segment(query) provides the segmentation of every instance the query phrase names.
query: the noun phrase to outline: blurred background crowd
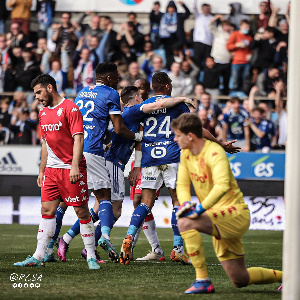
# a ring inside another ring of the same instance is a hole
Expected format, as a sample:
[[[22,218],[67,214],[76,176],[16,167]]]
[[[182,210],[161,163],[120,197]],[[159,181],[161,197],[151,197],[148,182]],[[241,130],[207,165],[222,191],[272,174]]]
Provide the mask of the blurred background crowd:
[[[287,131],[287,107],[285,98],[287,94],[288,42],[290,3],[283,13],[269,1],[258,2],[260,14],[254,15],[243,15],[242,2],[233,2],[229,6],[227,15],[211,14],[211,4],[194,0],[193,7],[187,7],[183,1],[172,1],[163,9],[159,1],[155,1],[148,17],[150,26],[145,27],[139,21],[137,14],[133,12],[128,13],[126,22],[117,25],[111,16],[90,12],[74,17],[69,12],[55,13],[55,0],[38,0],[35,12],[31,12],[32,0],[0,0],[0,144],[38,144],[40,140],[38,122],[39,103],[35,100],[30,87],[31,80],[41,73],[46,73],[55,78],[60,93],[74,99],[79,90],[95,83],[94,71],[97,64],[108,61],[116,63],[120,74],[119,88],[134,84],[138,79],[142,79],[146,89],[154,73],[160,71],[167,72],[172,80],[173,89],[172,96],[189,96],[197,102],[198,107],[195,111],[201,119],[205,128],[221,140],[236,139],[244,152],[257,150],[267,152],[271,149],[284,149],[286,144]],[[185,23],[187,19],[195,21],[192,31],[185,31]],[[38,23],[38,30],[30,30],[33,20]]]

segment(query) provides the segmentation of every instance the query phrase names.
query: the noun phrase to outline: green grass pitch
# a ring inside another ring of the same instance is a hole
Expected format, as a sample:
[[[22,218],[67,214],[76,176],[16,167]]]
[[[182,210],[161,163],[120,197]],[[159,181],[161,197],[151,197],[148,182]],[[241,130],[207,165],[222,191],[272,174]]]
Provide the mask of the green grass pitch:
[[[166,262],[138,262],[132,261],[127,267],[107,261],[107,255],[101,249],[100,256],[108,262],[102,265],[100,270],[88,270],[86,262],[80,256],[83,245],[81,238],[77,237],[72,243],[69,250],[66,263],[48,263],[45,268],[20,268],[12,266],[14,262],[25,259],[28,254],[32,255],[36,246],[36,235],[38,226],[15,225],[0,225],[0,299],[102,299],[179,299],[183,298],[220,299],[265,299],[280,299],[281,295],[276,291],[279,284],[252,286],[241,289],[233,287],[215,256],[212,246],[211,237],[203,235],[206,259],[209,273],[216,290],[216,294],[204,295],[183,295],[185,291],[195,279],[194,267],[181,265],[170,261],[169,256],[172,249],[172,229],[158,229],[158,233],[166,258]],[[268,231],[249,231],[243,238],[245,249],[247,267],[258,266],[282,270],[282,232]],[[135,257],[145,256],[150,248],[144,234],[142,233],[135,249]],[[126,232],[126,228],[114,228],[112,232],[112,240],[118,250]],[[30,283],[33,283],[34,276],[41,279],[34,282],[40,284],[39,288],[30,288]],[[18,281],[10,280],[12,273],[17,273]],[[13,287],[13,283],[21,283],[23,288]],[[64,226],[61,232],[65,233],[69,227]],[[21,274],[25,274],[24,278],[20,280]],[[28,283],[28,287],[23,286]]]

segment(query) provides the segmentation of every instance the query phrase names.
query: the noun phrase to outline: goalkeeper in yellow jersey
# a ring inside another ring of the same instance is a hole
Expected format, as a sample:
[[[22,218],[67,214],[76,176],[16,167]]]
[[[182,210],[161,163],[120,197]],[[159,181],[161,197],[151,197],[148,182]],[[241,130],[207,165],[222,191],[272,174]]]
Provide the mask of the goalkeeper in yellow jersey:
[[[208,275],[203,246],[201,232],[213,236],[213,244],[216,255],[233,284],[237,287],[244,287],[251,284],[261,284],[282,282],[282,271],[255,267],[246,269],[243,246],[241,238],[248,230],[250,223],[250,214],[247,204],[243,201],[243,196],[231,171],[229,162],[224,150],[218,144],[202,138],[202,125],[200,119],[194,114],[183,114],[172,121],[172,128],[175,134],[175,139],[181,150],[181,158],[177,176],[177,196],[181,205],[177,212],[178,224],[179,229],[192,263],[196,271],[196,281],[185,292],[186,294],[207,293],[214,293],[214,287]],[[192,182],[200,204],[190,203],[191,197],[190,186]]]

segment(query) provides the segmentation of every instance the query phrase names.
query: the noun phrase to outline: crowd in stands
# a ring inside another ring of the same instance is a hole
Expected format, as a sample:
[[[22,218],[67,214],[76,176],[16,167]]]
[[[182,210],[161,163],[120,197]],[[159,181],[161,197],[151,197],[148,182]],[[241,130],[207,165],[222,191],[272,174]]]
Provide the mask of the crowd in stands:
[[[6,9],[6,0],[0,0],[0,140],[0,144],[39,144],[38,111],[40,105],[28,92],[32,92],[30,85],[33,78],[42,73],[50,74],[56,81],[60,94],[75,95],[84,87],[95,83],[94,71],[97,64],[107,61],[116,62],[120,76],[119,88],[134,84],[139,78],[147,79],[150,83],[154,73],[160,71],[167,72],[172,80],[173,88],[172,96],[189,95],[198,102],[197,112],[206,129],[221,140],[237,139],[243,151],[268,151],[273,148],[284,149],[286,142],[287,116],[284,98],[287,93],[289,6],[284,14],[279,14],[279,9],[269,1],[260,1],[259,6],[260,14],[251,16],[243,14],[242,2],[234,2],[229,5],[228,15],[212,15],[210,3],[201,3],[195,0],[192,7],[187,7],[183,1],[170,1],[163,12],[159,1],[155,1],[149,15],[150,29],[148,33],[139,22],[134,12],[128,13],[128,21],[119,25],[114,23],[111,16],[88,12],[76,19],[68,12],[61,13],[59,23],[55,18],[55,0],[37,0],[36,14],[39,27],[38,32],[30,32],[31,10],[32,0],[9,0]],[[194,29],[190,32],[185,32],[184,23],[189,18],[194,20]],[[232,98],[225,103],[220,100],[220,95],[227,95]],[[4,92],[13,92],[13,96],[1,96]],[[178,5],[182,7],[181,12],[177,12]]]

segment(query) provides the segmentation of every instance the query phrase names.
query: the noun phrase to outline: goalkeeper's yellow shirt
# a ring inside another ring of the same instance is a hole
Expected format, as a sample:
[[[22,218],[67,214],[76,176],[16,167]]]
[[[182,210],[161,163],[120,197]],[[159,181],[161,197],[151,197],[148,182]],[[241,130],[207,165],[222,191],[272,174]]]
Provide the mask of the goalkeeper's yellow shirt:
[[[207,210],[213,206],[216,207],[232,205],[244,203],[243,196],[233,175],[230,166],[227,156],[223,148],[216,143],[205,139],[205,143],[200,153],[195,157],[189,149],[185,149],[181,151],[181,158],[177,176],[177,196],[180,203],[191,200],[191,191],[190,186],[192,181],[197,197],[202,204],[203,208]]]

